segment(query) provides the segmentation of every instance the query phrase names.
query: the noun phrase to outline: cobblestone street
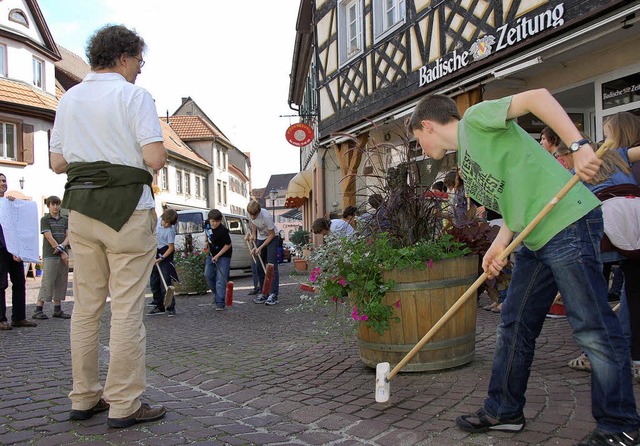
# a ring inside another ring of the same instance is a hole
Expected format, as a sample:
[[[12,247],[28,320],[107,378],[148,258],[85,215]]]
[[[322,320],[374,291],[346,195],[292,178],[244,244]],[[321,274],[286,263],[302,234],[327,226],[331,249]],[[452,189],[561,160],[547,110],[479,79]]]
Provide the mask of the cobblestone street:
[[[0,444],[64,445],[171,445],[188,444],[211,445],[547,445],[571,446],[595,428],[590,412],[590,374],[571,370],[565,364],[579,354],[566,319],[547,320],[538,342],[525,409],[528,424],[522,433],[468,434],[456,428],[453,421],[459,414],[477,410],[485,396],[499,314],[478,310],[475,360],[467,366],[438,373],[400,374],[391,383],[391,402],[382,405],[374,401],[375,371],[359,363],[356,341],[335,333],[323,334],[316,323],[327,315],[323,312],[287,312],[299,304],[299,283],[307,277],[293,273],[291,264],[281,265],[279,306],[254,305],[248,293],[252,277],[234,277],[235,289],[234,306],[215,313],[211,294],[177,297],[177,317],[146,316],[148,385],[143,401],[167,406],[168,412],[164,420],[119,430],[106,427],[106,413],[84,422],[68,422],[70,381],[69,320],[51,319],[39,322],[38,328],[19,328],[0,333]],[[108,328],[109,308],[107,304],[101,331],[101,374],[104,379],[108,361]],[[28,278],[29,295],[28,318],[33,311],[39,280]],[[63,304],[64,311],[73,312],[71,299]],[[636,399],[640,389],[635,383]]]

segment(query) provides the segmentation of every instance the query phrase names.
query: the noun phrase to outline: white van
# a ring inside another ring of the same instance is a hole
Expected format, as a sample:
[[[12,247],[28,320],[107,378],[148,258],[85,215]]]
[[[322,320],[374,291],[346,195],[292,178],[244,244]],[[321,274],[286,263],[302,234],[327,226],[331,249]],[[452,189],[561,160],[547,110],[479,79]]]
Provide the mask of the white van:
[[[182,250],[187,243],[193,243],[193,248],[201,251],[204,247],[205,239],[204,225],[207,219],[208,214],[207,210],[182,210],[178,211],[178,222],[176,226],[176,233],[175,246],[176,250]],[[250,252],[245,241],[245,235],[249,232],[250,225],[248,217],[232,214],[223,213],[223,224],[229,229],[233,252],[231,260],[231,270],[244,270],[250,272],[251,268]]]

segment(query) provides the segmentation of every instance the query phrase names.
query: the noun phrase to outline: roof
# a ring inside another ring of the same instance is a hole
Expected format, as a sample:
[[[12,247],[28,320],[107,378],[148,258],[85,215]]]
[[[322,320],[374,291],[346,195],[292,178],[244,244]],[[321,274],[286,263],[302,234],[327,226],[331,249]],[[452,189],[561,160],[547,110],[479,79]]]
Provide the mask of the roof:
[[[268,183],[265,188],[266,191],[269,191],[274,188],[278,190],[287,190],[289,185],[290,180],[299,172],[294,173],[280,174],[271,175]]]
[[[168,123],[167,124],[163,118],[160,118],[160,121],[163,134],[163,143],[167,150],[179,156],[209,169],[212,167],[209,163],[185,144]]]
[[[6,79],[0,79],[0,103],[6,103],[24,106],[30,108],[49,110],[55,112],[57,108],[58,102],[57,98],[33,86],[27,84],[23,82]]]
[[[174,116],[169,116],[169,122],[171,127],[180,138],[185,141],[220,138],[224,138],[224,135],[208,124],[202,117],[193,115],[178,115]]]
[[[91,71],[90,67],[81,57],[59,45],[57,47],[62,58],[60,61],[55,62],[56,70],[61,72],[77,83],[81,82],[87,74]],[[66,89],[70,88],[70,86],[62,85]]]

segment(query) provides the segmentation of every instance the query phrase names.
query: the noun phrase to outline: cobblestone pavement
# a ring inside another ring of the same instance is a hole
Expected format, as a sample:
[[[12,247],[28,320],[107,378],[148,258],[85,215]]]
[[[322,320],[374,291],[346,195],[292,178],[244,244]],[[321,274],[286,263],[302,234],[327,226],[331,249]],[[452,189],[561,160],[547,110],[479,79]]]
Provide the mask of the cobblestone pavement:
[[[118,430],[106,427],[106,413],[84,422],[68,422],[70,381],[69,321],[56,319],[40,321],[38,327],[0,332],[0,444],[67,445],[361,445],[572,445],[595,427],[590,414],[590,375],[569,369],[565,364],[579,353],[566,320],[548,320],[539,339],[527,396],[527,428],[521,433],[468,434],[454,427],[455,416],[478,409],[485,395],[493,351],[495,329],[499,315],[478,310],[476,356],[470,365],[438,373],[400,374],[391,383],[391,402],[382,405],[374,401],[375,372],[360,364],[355,341],[335,333],[323,334],[316,325],[326,314],[285,311],[298,305],[298,283],[306,278],[293,274],[291,264],[282,266],[280,304],[272,307],[253,304],[247,294],[251,277],[234,278],[236,288],[234,305],[223,312],[214,312],[211,295],[177,297],[177,317],[146,316],[148,383],[144,401],[167,406],[168,414],[163,420]],[[108,328],[109,308],[107,304],[100,336],[101,378],[105,377],[108,359]],[[30,317],[40,281],[28,279]],[[65,301],[62,308],[72,312],[73,301]],[[640,384],[633,389],[638,397]]]

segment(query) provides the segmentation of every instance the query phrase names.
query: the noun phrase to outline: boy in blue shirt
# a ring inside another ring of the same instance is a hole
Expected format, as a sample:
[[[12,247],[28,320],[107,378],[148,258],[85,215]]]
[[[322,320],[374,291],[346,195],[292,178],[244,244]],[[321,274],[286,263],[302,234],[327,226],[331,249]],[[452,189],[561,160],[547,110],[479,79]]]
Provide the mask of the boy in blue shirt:
[[[164,301],[166,292],[159,274],[158,269],[155,265],[159,265],[161,271],[167,287],[171,286],[172,278],[175,274],[173,263],[175,248],[174,246],[176,233],[175,226],[178,220],[178,215],[176,211],[172,209],[168,209],[163,212],[162,217],[158,220],[157,231],[157,257],[151,273],[150,284],[153,295],[153,299],[152,304],[156,305],[147,315],[153,315],[166,314],[170,317],[175,316],[175,298],[173,298],[171,304],[165,310]]]

